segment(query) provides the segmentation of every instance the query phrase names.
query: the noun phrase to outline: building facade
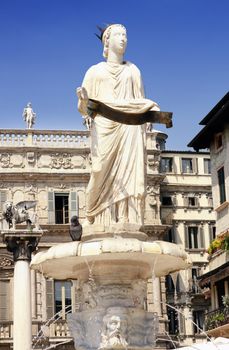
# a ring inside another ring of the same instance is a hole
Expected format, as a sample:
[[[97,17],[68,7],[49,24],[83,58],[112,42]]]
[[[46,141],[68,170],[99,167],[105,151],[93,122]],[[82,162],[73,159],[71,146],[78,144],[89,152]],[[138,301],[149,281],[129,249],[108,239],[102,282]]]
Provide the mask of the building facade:
[[[200,123],[205,126],[196,137],[188,144],[196,150],[209,148],[212,167],[212,189],[214,210],[216,214],[216,236],[212,240],[208,249],[209,257],[208,272],[201,276],[199,280],[204,293],[211,303],[208,314],[206,316],[206,326],[208,335],[216,337],[218,336],[229,337],[229,243],[229,93],[227,93],[213,108]]]
[[[215,233],[215,217],[212,200],[210,174],[211,170],[210,165],[209,153],[184,152],[166,151],[161,152],[161,167],[160,171],[166,175],[161,185],[160,196],[161,194],[161,219],[163,224],[170,225],[170,228],[165,238],[170,241],[179,245],[190,254],[193,264],[192,269],[180,272],[174,276],[167,276],[166,280],[167,308],[169,323],[169,332],[174,339],[178,339],[181,345],[185,344],[189,344],[195,341],[201,341],[205,336],[201,329],[205,329],[204,322],[204,316],[205,312],[208,307],[208,303],[202,294],[197,282],[197,278],[206,271],[206,267],[208,263],[208,256],[206,249]]]
[[[202,315],[206,305],[196,283],[197,276],[203,272],[207,263],[206,248],[209,244],[210,237],[214,234],[214,215],[212,207],[209,160],[209,153],[194,154],[194,152],[173,152],[165,151],[166,135],[155,130],[147,133],[147,192],[145,210],[145,230],[150,240],[165,239],[175,242],[185,248],[192,256],[194,262],[192,271],[186,271],[176,276],[158,279],[153,276],[149,283],[146,309],[158,312],[160,320],[160,327],[158,344],[164,347],[169,346],[168,331],[177,343],[186,344],[201,340],[200,331]],[[72,216],[77,215],[81,223],[84,219],[85,207],[85,193],[90,174],[90,139],[88,131],[32,130],[8,130],[0,130],[0,206],[8,199],[15,204],[25,200],[36,200],[40,226],[46,231],[39,244],[39,250],[44,250],[57,243],[71,241],[69,233],[69,224]],[[45,278],[42,274],[31,271],[33,349],[45,349],[55,345],[62,349],[73,349],[73,345],[66,321],[67,314],[72,311],[77,311],[77,281],[58,281]],[[4,243],[1,239],[0,244],[0,350],[12,349],[13,329],[13,261],[12,254],[7,251]],[[194,317],[197,326],[193,327],[190,317]]]

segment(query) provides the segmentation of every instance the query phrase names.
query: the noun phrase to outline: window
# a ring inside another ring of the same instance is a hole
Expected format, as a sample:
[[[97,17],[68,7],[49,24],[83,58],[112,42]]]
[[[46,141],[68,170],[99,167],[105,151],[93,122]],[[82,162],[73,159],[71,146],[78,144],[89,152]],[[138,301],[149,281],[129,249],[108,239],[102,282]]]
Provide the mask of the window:
[[[209,238],[210,242],[216,238],[216,226],[215,226],[212,224],[210,224],[209,227]]]
[[[162,205],[169,206],[173,205],[172,198],[171,196],[162,196]]]
[[[49,224],[65,224],[69,223],[72,216],[77,215],[78,217],[78,197],[77,192],[72,191],[69,193],[55,193],[54,191],[50,191],[49,193],[48,191],[48,220]]]
[[[222,149],[223,145],[223,134],[221,133],[219,133],[215,135],[215,150],[218,151],[221,149]]]
[[[163,157],[165,158],[161,158],[161,172],[172,172],[173,170],[173,158],[169,157]]]
[[[67,194],[63,194],[55,193],[55,223],[58,224],[64,224],[69,223],[69,195]]]
[[[188,198],[188,206],[192,207],[195,206],[196,206],[196,202],[197,202],[195,197],[193,196],[189,197]]]
[[[204,310],[196,310],[198,311],[193,311],[193,319],[194,323],[193,326],[193,330],[194,334],[198,334],[202,333],[204,322]]]
[[[192,173],[194,172],[193,165],[193,159],[191,158],[182,158],[182,173]]]
[[[174,227],[170,229],[169,229],[167,233],[165,235],[165,239],[164,237],[165,241],[166,241],[174,243],[176,243],[176,240],[175,229]]]
[[[200,292],[201,290],[198,284],[197,278],[199,275],[199,269],[198,267],[194,267],[194,269],[193,267],[191,271],[192,273],[192,280],[191,289],[192,293],[196,294]]]
[[[224,167],[223,167],[218,170],[218,178],[219,190],[220,200],[220,204],[221,204],[226,201],[226,197],[225,184]]]
[[[61,315],[59,314],[64,320],[66,317],[66,313],[70,312],[71,310],[71,282],[61,281],[55,281],[54,284],[54,310],[55,314],[61,312]]]
[[[68,281],[62,281],[47,279],[46,282],[46,303],[47,315],[47,319],[51,319],[55,314],[55,318],[59,318],[66,319],[66,314],[72,311],[72,283]]]
[[[194,227],[196,226],[192,227],[188,227],[188,238],[189,248],[198,248],[198,227]]]
[[[204,173],[207,174],[211,174],[211,163],[210,159],[205,158],[204,161]]]
[[[174,310],[169,307],[167,307],[167,311],[169,324],[169,334],[178,334],[179,332],[178,316],[177,311]]]
[[[195,226],[189,225],[191,226],[186,227],[186,248],[191,249],[200,249],[204,248],[204,244],[203,239],[204,239],[203,234],[203,230],[201,225],[200,227],[196,225]]]

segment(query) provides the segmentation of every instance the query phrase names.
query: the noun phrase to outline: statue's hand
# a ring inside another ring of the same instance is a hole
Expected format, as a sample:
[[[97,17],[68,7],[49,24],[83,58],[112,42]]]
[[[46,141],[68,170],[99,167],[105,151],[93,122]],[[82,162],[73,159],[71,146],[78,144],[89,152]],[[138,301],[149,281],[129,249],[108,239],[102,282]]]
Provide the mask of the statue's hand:
[[[88,99],[88,95],[86,89],[83,87],[79,87],[76,89],[76,93],[78,97],[78,109],[82,116],[86,116],[88,115],[87,111]]]
[[[88,101],[88,95],[86,89],[83,87],[79,87],[76,89],[76,93],[80,101],[81,100]]]

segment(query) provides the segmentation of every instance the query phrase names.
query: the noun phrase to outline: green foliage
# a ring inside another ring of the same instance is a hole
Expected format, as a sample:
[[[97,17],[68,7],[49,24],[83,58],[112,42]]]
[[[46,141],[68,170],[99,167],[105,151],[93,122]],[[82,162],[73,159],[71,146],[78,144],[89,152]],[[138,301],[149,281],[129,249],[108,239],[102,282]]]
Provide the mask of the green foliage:
[[[215,253],[217,251],[221,249],[227,251],[229,251],[229,236],[227,233],[226,235],[219,237],[216,238],[211,242],[209,247],[208,250],[207,249],[209,255],[211,255]]]
[[[214,314],[207,319],[207,321],[206,325],[208,330],[213,329],[217,327],[225,320],[225,316],[224,313],[220,312],[218,312]]]

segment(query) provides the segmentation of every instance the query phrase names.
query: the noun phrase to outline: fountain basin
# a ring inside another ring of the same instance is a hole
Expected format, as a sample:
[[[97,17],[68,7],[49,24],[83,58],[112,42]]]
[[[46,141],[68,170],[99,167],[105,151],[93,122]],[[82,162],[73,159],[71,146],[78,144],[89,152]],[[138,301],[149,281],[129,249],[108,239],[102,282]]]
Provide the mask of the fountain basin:
[[[182,248],[175,244],[162,241],[146,242],[140,241],[135,238],[130,238],[114,237],[96,241],[74,242],[59,244],[52,247],[46,251],[40,252],[33,257],[30,268],[38,270],[48,277],[59,279],[74,279],[87,280],[89,275],[89,268],[93,268],[93,276],[100,280],[106,280],[109,275],[109,281],[118,282],[124,280],[131,280],[141,278],[146,279],[152,277],[152,272],[156,277],[164,276],[172,272],[187,268],[191,266],[191,261],[188,254]]]

